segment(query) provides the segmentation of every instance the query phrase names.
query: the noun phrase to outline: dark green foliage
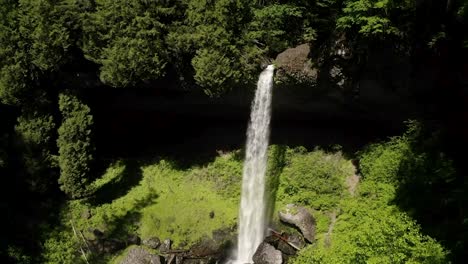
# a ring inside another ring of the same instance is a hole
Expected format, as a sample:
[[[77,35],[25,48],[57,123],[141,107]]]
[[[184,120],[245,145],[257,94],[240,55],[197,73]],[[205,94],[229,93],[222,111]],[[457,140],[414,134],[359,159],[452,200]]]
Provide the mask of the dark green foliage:
[[[8,0],[2,0],[0,3],[0,102],[6,104],[18,104],[22,94],[27,90],[28,84],[29,72],[25,64],[23,50],[19,46],[18,21],[17,22],[18,6],[16,1]]]
[[[57,143],[59,150],[58,164],[60,168],[61,174],[59,179],[60,187],[66,194],[73,198],[77,198],[82,197],[88,194],[90,179],[91,164],[93,160],[94,147],[92,143],[92,133],[93,119],[90,108],[80,100],[77,96],[71,94],[63,93],[59,97],[59,107],[63,117],[61,126],[58,130],[58,138]]]
[[[31,264],[32,262],[32,258],[29,256],[24,254],[24,252],[19,248],[13,246],[9,246],[7,250],[7,254],[10,259],[16,261],[13,263],[22,264]]]
[[[218,95],[222,94],[231,81],[238,82],[241,76],[241,72],[239,71],[239,67],[236,67],[237,59],[226,54],[224,54],[216,50],[204,49],[197,51],[197,55],[193,58],[192,62],[195,72],[194,78],[200,86],[204,87],[207,94],[210,95]]]
[[[30,58],[28,58],[28,62],[31,63],[40,70],[46,71],[47,70],[57,69],[62,63],[68,48],[71,44],[70,29],[66,27],[72,22],[66,19],[63,15],[69,7],[67,1],[37,0],[21,0],[19,6],[19,33],[24,44],[23,48]]]
[[[405,29],[399,22],[400,19],[413,10],[414,5],[413,1],[407,0],[390,1],[386,0],[346,0],[343,14],[337,21],[337,29],[350,30],[356,32],[364,37],[382,39],[388,36],[401,36],[405,34]]]
[[[136,1],[116,0],[97,0],[96,5],[96,10],[87,14],[83,28],[84,32],[83,49],[87,58],[102,65],[100,75],[101,80],[105,83],[115,87],[123,87],[136,84],[137,82],[159,78],[165,74],[165,67],[168,60],[163,41],[167,26],[164,22],[169,20],[176,14],[177,10],[174,4],[169,4],[169,1],[146,1],[142,0]]]
[[[254,17],[250,25],[250,31],[248,34],[248,38],[252,39],[261,43],[266,47],[270,53],[276,54],[291,46],[297,38],[301,36],[302,25],[303,9],[294,5],[284,4],[275,4],[267,6],[258,9],[254,9]]]
[[[72,35],[76,30],[79,18],[79,6],[76,1],[68,0],[53,1],[49,0],[28,0],[16,1],[2,0],[1,4],[0,41],[0,101],[6,104],[24,105],[32,102],[46,93],[37,87],[42,75],[58,70],[68,59],[67,54],[69,47],[75,44],[77,36]]]
[[[455,180],[456,174],[451,160],[439,149],[437,149],[439,138],[437,132],[430,135],[424,135],[422,124],[415,122],[410,122],[408,125],[408,130],[403,136],[391,138],[388,142],[370,145],[366,150],[361,153],[360,165],[362,172],[366,179],[378,182],[391,184],[395,187],[405,187],[409,183],[418,183],[417,186],[424,184],[430,184],[424,187],[431,188],[430,185],[440,182],[450,183]],[[419,189],[419,193],[425,191]]]
[[[254,44],[247,41],[244,34],[251,17],[251,12],[249,1],[240,0],[232,1],[220,0],[222,1],[189,1],[186,13],[187,17],[183,24],[176,27],[168,36],[169,47],[176,52],[192,58],[191,62],[195,73],[194,78],[197,84],[202,87],[209,96],[219,96],[234,87],[247,83],[252,80],[251,67],[245,67],[251,62],[258,64],[260,51],[254,48]]]
[[[51,115],[45,114],[41,114],[37,112],[26,113],[18,118],[18,123],[15,128],[22,150],[24,167],[28,176],[27,179],[28,184],[33,191],[43,192],[47,191],[49,186],[55,182],[54,174],[51,170],[51,168],[55,167],[55,159],[52,153],[56,126]]]

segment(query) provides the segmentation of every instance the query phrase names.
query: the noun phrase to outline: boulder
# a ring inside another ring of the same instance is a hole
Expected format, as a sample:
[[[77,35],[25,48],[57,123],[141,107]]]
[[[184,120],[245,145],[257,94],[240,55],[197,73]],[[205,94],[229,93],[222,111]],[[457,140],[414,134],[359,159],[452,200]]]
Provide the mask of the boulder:
[[[185,258],[182,260],[182,264],[211,264],[222,263],[226,263],[226,262],[221,262],[217,260],[209,258]]]
[[[222,244],[218,243],[213,239],[212,239],[205,237],[190,248],[190,255],[192,256],[199,257],[203,257],[215,255],[219,254],[222,246]]]
[[[125,257],[120,263],[121,264],[161,264],[161,260],[160,256],[149,253],[147,250],[141,247],[135,247],[131,249],[130,249],[126,256]]]
[[[280,81],[285,82],[290,82],[300,84],[315,83],[317,78],[317,69],[313,68],[311,63],[309,59],[310,48],[309,44],[303,44],[294,48],[290,48],[282,52],[276,57],[275,61],[277,68],[277,77]]]
[[[155,237],[151,237],[142,241],[143,245],[144,245],[150,248],[154,249],[158,249],[158,248],[161,244],[159,238]]]
[[[127,244],[130,245],[139,245],[141,244],[141,240],[139,236],[135,235],[130,235],[127,239]]]
[[[101,239],[97,240],[88,240],[91,250],[99,254],[106,253],[113,253],[125,248],[126,246],[125,242],[115,239]]]
[[[253,262],[256,264],[282,264],[283,260],[281,251],[275,249],[275,247],[265,242],[262,242],[257,249],[254,255],[253,256]]]
[[[297,248],[300,249],[304,248],[305,244],[304,238],[301,235],[297,234],[292,234],[288,236],[288,243],[292,244],[293,245]]]
[[[309,212],[306,208],[297,206],[292,204],[288,204],[285,211],[279,213],[280,220],[286,223],[291,224],[297,227],[301,232],[305,239],[309,242],[314,242],[315,238],[315,231],[316,223],[315,219]]]
[[[194,259],[186,258],[188,259],[184,259],[182,263],[185,264],[203,264],[207,263],[207,261],[203,259]]]
[[[280,235],[281,239],[276,235],[270,235],[266,237],[265,236],[264,242],[265,242],[273,246],[277,249],[281,251],[283,254],[283,262],[285,259],[285,255],[294,255],[298,252],[296,251],[301,249],[306,245],[302,236],[297,234],[291,234],[283,233]]]
[[[280,240],[278,243],[278,245],[277,249],[283,253],[287,255],[295,255],[297,250],[290,245],[284,241]]]
[[[172,242],[170,239],[165,239],[159,247],[159,250],[162,252],[166,252],[171,250],[171,246]]]

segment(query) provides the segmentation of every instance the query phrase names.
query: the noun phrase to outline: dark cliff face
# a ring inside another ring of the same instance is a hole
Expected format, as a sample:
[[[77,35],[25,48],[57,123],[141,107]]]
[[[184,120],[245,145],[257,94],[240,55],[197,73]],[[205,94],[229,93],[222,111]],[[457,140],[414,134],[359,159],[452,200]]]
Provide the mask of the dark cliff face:
[[[404,126],[403,121],[413,118],[419,118],[444,120],[453,127],[462,126],[461,131],[468,131],[462,124],[467,123],[468,112],[465,107],[468,96],[466,90],[468,67],[460,59],[452,66],[449,59],[455,55],[441,49],[439,55],[416,50],[411,54],[404,54],[390,46],[376,48],[368,50],[365,63],[358,64],[343,36],[329,41],[328,48],[302,45],[279,54],[275,62],[277,68],[273,93],[272,142],[311,146],[333,144],[339,144],[357,147],[370,141],[400,132]],[[174,152],[189,145],[198,145],[193,151],[199,148],[238,148],[243,146],[255,85],[234,88],[228,93],[219,98],[208,98],[199,87],[183,85],[170,71],[166,77],[158,81],[143,83],[137,87],[121,89],[105,87],[94,74],[83,73],[63,77],[62,82],[69,84],[82,84],[86,86],[85,92],[96,119],[96,132],[99,144],[107,147],[96,149],[112,155],[128,155],[135,152],[142,154],[149,152],[156,153],[160,150]],[[467,54],[459,54],[463,58]]]
[[[127,156],[155,154],[180,154],[211,152],[218,150],[230,150],[244,147],[246,129],[249,118],[253,87],[235,92],[222,98],[214,99],[192,92],[172,92],[151,94],[151,90],[122,90],[104,91],[102,100],[96,93],[92,98],[92,107],[96,122],[97,150],[108,156]],[[373,140],[398,133],[403,126],[399,121],[375,118],[368,112],[349,109],[330,98],[312,97],[302,90],[302,94],[276,87],[274,91],[271,144],[301,145],[309,147],[339,144],[352,151]]]

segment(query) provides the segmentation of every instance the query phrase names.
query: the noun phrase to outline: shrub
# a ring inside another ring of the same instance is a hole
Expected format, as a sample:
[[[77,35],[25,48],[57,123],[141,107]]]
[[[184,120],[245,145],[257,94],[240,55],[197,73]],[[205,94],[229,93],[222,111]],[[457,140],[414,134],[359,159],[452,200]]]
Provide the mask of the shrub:
[[[53,137],[55,133],[55,124],[51,115],[35,112],[28,114],[24,114],[18,118],[18,123],[15,128],[16,132],[20,139],[23,159],[25,169],[28,175],[28,184],[32,190],[43,192],[47,190],[52,181],[53,172],[50,169],[55,166],[54,156],[52,155],[53,143]]]
[[[287,203],[292,202],[310,206],[316,209],[330,209],[336,206],[343,193],[345,178],[353,173],[354,168],[350,162],[343,159],[340,153],[334,154],[328,154],[321,150],[316,150],[312,152],[305,152],[304,149],[288,149],[286,159],[287,163],[281,175],[279,195],[279,199]]]
[[[91,128],[93,124],[93,118],[90,112],[90,108],[79,100],[75,95],[67,94],[60,94],[59,99],[59,104],[60,110],[63,116],[63,121],[58,131],[59,137],[57,141],[59,149],[59,156],[58,161],[61,173],[59,180],[62,190],[68,195],[73,198],[77,198],[82,197],[88,194],[89,173],[91,169],[91,163],[93,159],[93,154],[94,148],[91,142]]]

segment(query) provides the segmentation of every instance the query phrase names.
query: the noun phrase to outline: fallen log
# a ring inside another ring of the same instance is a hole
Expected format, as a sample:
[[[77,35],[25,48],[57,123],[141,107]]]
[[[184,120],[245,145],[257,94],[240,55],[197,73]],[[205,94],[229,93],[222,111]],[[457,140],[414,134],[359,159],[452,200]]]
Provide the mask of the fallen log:
[[[298,247],[298,246],[293,243],[289,241],[289,239],[287,235],[285,236],[283,232],[279,232],[274,230],[270,228],[269,227],[269,231],[273,234],[272,235],[278,238],[286,243],[298,251],[302,249]]]

